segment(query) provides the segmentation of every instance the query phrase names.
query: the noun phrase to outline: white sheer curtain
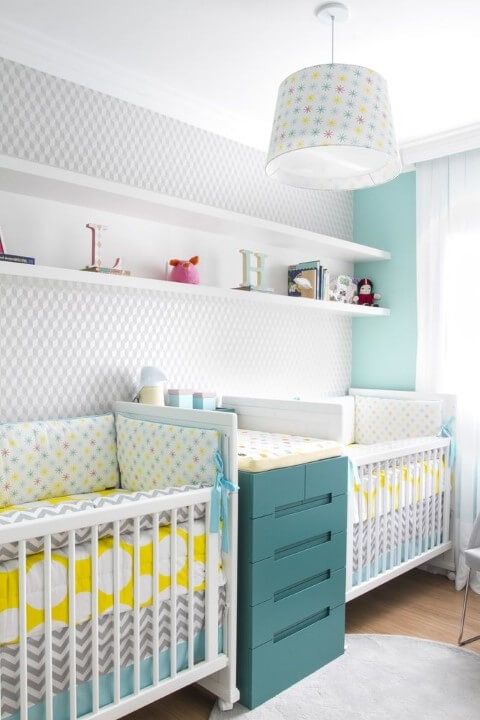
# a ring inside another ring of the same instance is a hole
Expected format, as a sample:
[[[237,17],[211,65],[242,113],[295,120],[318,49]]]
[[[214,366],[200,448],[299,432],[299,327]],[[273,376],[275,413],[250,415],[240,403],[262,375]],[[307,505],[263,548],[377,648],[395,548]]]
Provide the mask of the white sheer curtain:
[[[419,164],[417,170],[417,281],[418,321],[417,390],[454,393],[458,397],[456,436],[458,450],[455,478],[455,552],[457,567],[456,584],[459,589],[466,583],[466,572],[461,552],[465,547],[475,518],[480,508],[480,150]],[[472,587],[480,593],[480,572],[472,578]]]

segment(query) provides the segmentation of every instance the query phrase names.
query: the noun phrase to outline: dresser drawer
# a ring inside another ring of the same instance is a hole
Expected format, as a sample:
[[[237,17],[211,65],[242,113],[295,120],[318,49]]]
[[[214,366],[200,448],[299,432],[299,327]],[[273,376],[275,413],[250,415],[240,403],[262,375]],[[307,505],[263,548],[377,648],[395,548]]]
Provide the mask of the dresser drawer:
[[[281,589],[293,585],[327,570],[333,571],[344,567],[346,563],[346,532],[326,533],[317,537],[312,541],[298,545],[279,551],[273,556],[255,563],[239,562],[239,582],[242,588],[243,599],[250,598],[249,605],[255,605],[270,599]]]
[[[330,491],[333,495],[346,493],[348,482],[348,459],[345,457],[339,457],[310,463],[306,464],[305,500],[309,500]]]
[[[278,633],[272,640],[254,649],[250,649],[241,641],[239,646],[238,681],[241,703],[250,709],[257,706],[342,654],[344,650],[344,637],[345,611],[344,604],[332,609],[327,608],[321,609],[303,622],[285,629],[282,633]]]
[[[277,592],[273,598],[257,605],[246,609],[240,616],[243,636],[250,648],[254,648],[272,640],[277,636],[286,632],[289,628],[299,625],[323,609],[331,609],[345,603],[345,573],[344,568],[333,572],[327,570],[293,586],[288,586]]]
[[[250,518],[256,518],[275,513],[278,509],[295,504],[300,504],[313,498],[328,494],[333,496],[345,493],[347,485],[348,469],[346,456],[258,473],[240,472],[239,476],[240,494],[239,492],[240,515]]]
[[[273,556],[277,553],[287,553],[294,550],[297,545],[299,550],[303,544],[313,543],[327,533],[333,534],[345,530],[346,522],[347,500],[346,495],[333,496],[329,494],[319,498],[307,506],[293,507],[278,510],[275,514],[250,520],[243,517],[240,518],[240,544],[242,555],[242,561],[255,562]]]

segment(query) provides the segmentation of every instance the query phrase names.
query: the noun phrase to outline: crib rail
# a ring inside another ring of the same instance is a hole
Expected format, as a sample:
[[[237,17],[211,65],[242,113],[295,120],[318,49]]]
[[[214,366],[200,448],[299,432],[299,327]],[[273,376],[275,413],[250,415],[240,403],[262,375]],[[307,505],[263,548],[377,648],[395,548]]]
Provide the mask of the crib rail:
[[[350,492],[348,527],[347,584],[347,600],[351,600],[388,580],[451,549],[450,534],[450,497],[449,440],[444,438],[430,438],[407,445],[402,453],[397,446],[353,457],[354,470]]]
[[[59,605],[52,589],[52,576],[55,552],[52,548],[52,536],[66,532],[65,561],[66,585],[68,589],[66,603],[68,658],[69,720],[76,720],[79,716],[111,719],[123,716],[183,686],[199,680],[226,667],[229,654],[236,651],[229,646],[229,633],[224,633],[223,650],[219,649],[219,537],[209,532],[211,488],[204,488],[113,507],[105,507],[47,519],[30,520],[0,528],[0,544],[18,543],[18,638],[14,641],[18,649],[19,685],[18,708],[20,720],[27,720],[32,703],[34,678],[31,671],[28,605],[30,583],[28,576],[32,561],[27,552],[27,540],[43,537],[43,558],[40,557],[43,598],[44,707],[46,720],[57,717],[54,706],[53,670]],[[90,616],[91,630],[90,644],[91,666],[88,708],[79,696],[78,594],[79,572],[76,563],[77,558],[76,531],[89,529],[90,559],[84,565],[91,596]],[[196,659],[198,643],[195,632],[195,508],[199,505],[205,505],[206,550],[205,554],[204,659]],[[121,533],[122,521],[131,522],[131,557],[133,641],[131,687],[125,692],[125,665],[122,661],[122,614],[125,609],[125,540]],[[177,656],[179,601],[178,588],[179,556],[178,513],[183,508],[188,520],[182,522],[182,539],[185,535],[187,585],[182,607],[186,607],[186,658],[181,665]],[[101,643],[100,622],[103,617],[100,604],[109,588],[114,599],[110,614],[113,623],[110,698],[103,685],[100,663]],[[168,575],[170,589],[168,630],[170,654],[168,676],[160,665],[161,650],[159,637],[160,611],[159,579]],[[151,664],[146,670],[145,657],[142,653],[140,620],[141,610],[146,607],[151,609]],[[169,556],[168,570],[160,557],[159,540],[160,514],[170,512]],[[141,567],[146,561],[144,521],[148,525],[151,538],[151,596],[145,601],[145,592],[141,595],[142,583],[150,582]],[[100,566],[108,552],[110,556],[113,587],[105,588]],[[4,669],[0,670],[0,709],[6,692],[11,692]],[[230,499],[233,521],[232,532],[236,531],[236,497],[234,493]],[[102,526],[102,538],[108,537],[108,550],[98,534]],[[104,554],[99,557],[99,546],[102,541]],[[112,529],[105,535],[105,525]]]

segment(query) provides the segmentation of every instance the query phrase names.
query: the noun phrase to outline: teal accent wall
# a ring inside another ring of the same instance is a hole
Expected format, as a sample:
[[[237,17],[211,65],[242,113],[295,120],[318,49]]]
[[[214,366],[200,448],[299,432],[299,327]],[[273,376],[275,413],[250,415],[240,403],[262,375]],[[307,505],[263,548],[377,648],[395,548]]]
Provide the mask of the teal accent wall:
[[[374,283],[375,291],[382,294],[380,305],[390,308],[392,314],[387,317],[353,319],[353,344],[352,387],[408,390],[415,389],[417,324],[416,311],[416,179],[415,172],[409,172],[384,185],[354,192],[353,213],[353,230],[355,242],[373,246],[392,252],[391,261],[356,263],[354,271],[354,277],[369,277]]]

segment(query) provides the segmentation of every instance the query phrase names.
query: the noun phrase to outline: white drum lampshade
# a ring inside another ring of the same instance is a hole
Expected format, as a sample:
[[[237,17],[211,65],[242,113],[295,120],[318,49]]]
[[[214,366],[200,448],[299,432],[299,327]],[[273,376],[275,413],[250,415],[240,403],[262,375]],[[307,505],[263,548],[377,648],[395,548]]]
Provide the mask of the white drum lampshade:
[[[380,184],[395,178],[401,170],[401,163],[397,147],[386,80],[375,71],[361,66],[333,63],[333,31],[335,18],[343,20],[348,17],[348,9],[342,3],[326,3],[315,11],[318,18],[332,23],[332,62],[305,68],[287,77],[280,85],[266,165],[266,171],[269,176],[289,185],[305,188],[331,190],[351,190]]]

